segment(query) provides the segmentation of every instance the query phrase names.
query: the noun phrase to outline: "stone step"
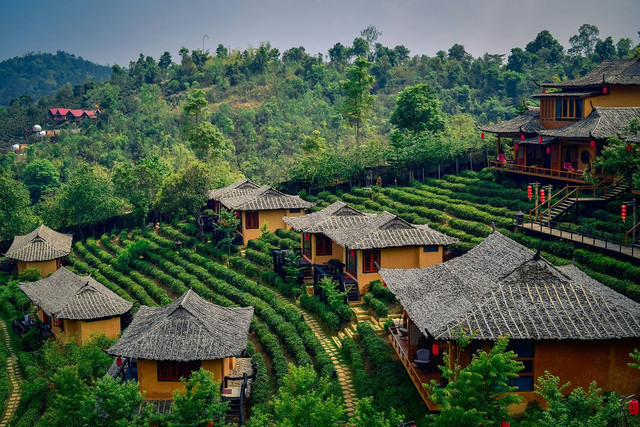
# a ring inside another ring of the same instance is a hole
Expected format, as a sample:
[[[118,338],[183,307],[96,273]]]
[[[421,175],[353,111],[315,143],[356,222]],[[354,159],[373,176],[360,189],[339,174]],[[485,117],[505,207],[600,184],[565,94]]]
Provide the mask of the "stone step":
[[[332,336],[332,339],[334,343],[338,348],[339,349],[343,348],[342,347],[341,341],[336,336]]]

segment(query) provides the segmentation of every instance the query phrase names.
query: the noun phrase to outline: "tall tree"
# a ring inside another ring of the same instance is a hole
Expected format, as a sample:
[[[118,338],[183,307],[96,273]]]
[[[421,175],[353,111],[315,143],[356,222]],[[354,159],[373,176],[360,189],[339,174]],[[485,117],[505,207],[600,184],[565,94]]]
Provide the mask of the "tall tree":
[[[127,381],[122,383],[117,379],[106,376],[97,381],[82,397],[81,402],[80,419],[84,425],[89,425],[97,427],[107,427],[112,426],[121,427],[136,426],[148,426],[151,415],[151,406],[147,405],[141,406],[143,399],[143,394],[139,391],[137,381]]]
[[[184,109],[185,119],[183,128],[186,138],[191,144],[199,158],[209,158],[212,151],[220,149],[224,144],[224,137],[220,130],[208,120],[209,114],[208,104],[204,92],[200,89],[193,89],[187,93],[187,100]]]
[[[439,132],[445,130],[445,117],[443,112],[435,90],[430,86],[426,84],[416,84],[418,85],[406,87],[398,96],[396,100],[396,106],[390,118],[390,122],[400,131],[417,133],[422,131]]]
[[[24,234],[31,231],[37,225],[38,219],[34,214],[30,206],[30,201],[29,192],[23,183],[19,182],[0,174],[0,219],[0,240],[7,240],[12,238],[16,235]]]
[[[214,178],[212,174],[210,165],[197,161],[189,164],[184,168],[174,173],[165,180],[158,194],[158,205],[161,211],[168,214],[179,216],[186,214],[193,215],[199,230],[201,238],[204,240],[202,214],[202,210],[208,199],[208,193],[213,188]]]
[[[569,41],[571,48],[567,51],[572,55],[578,55],[582,54],[583,56],[588,57],[592,54],[598,40],[599,30],[596,25],[588,24],[584,24],[580,26],[577,34],[570,37]]]
[[[356,144],[359,145],[360,133],[361,129],[371,111],[375,96],[369,93],[370,90],[375,80],[368,71],[372,64],[361,56],[359,56],[353,65],[347,69],[347,75],[348,79],[340,81],[341,86],[347,97],[343,106],[342,111],[346,116],[349,123],[355,130]]]
[[[220,387],[220,381],[214,380],[213,373],[201,368],[199,371],[192,373],[188,380],[182,381],[185,389],[184,393],[178,390],[174,391],[173,396],[174,400],[171,413],[168,417],[168,427],[225,427],[224,415],[228,402],[221,402]]]
[[[382,35],[382,32],[378,30],[375,26],[369,24],[366,28],[360,31],[360,35],[366,40],[369,48],[368,59],[369,61],[373,61],[374,55],[375,57],[375,52],[371,51],[371,47],[376,45],[376,40],[377,42],[378,37]]]
[[[29,190],[32,199],[34,203],[38,201],[41,195],[52,191],[60,186],[59,174],[58,170],[48,159],[37,159],[27,164],[24,169],[24,176],[23,181]]]

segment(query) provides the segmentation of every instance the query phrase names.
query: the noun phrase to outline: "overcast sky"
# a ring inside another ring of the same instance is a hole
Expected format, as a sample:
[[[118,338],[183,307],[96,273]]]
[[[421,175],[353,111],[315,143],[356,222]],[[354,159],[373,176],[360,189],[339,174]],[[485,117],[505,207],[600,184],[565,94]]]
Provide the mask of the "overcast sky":
[[[476,57],[488,52],[508,54],[512,47],[523,47],[542,30],[547,29],[568,49],[568,40],[583,23],[595,24],[600,30],[600,38],[612,36],[615,43],[622,37],[629,37],[637,45],[640,26],[640,0],[396,0],[172,0],[120,0],[56,2],[37,0],[0,1],[0,60],[33,52],[52,52],[62,50],[101,64],[126,66],[141,53],[157,58],[167,49],[176,61],[181,45],[193,49],[201,49],[204,34],[205,49],[214,50],[219,43],[232,48],[244,49],[268,41],[282,52],[293,46],[304,46],[308,54],[326,53],[337,41],[349,46],[366,25],[374,25],[383,33],[378,42],[390,47],[401,44],[409,48],[411,55],[422,54],[432,56],[439,50],[448,50],[454,43],[460,43]]]

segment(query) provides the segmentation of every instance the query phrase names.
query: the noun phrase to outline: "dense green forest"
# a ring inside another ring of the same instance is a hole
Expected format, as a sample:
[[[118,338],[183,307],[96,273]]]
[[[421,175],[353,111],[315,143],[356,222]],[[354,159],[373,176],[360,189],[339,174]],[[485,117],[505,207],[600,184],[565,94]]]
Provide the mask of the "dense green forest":
[[[603,60],[640,55],[630,37],[614,42],[611,37],[599,38],[598,28],[585,23],[571,39],[571,47],[566,49],[545,29],[524,47],[514,47],[508,56],[487,53],[475,59],[459,43],[432,56],[411,54],[405,46],[386,47],[376,41],[380,34],[373,26],[362,31],[349,47],[337,42],[326,55],[309,55],[302,46],[281,52],[267,43],[241,51],[218,46],[214,52],[182,48],[175,60],[168,51],[157,59],[142,55],[126,69],[114,64],[111,77],[104,83],[91,81],[75,86],[67,85],[35,102],[29,97],[14,98],[7,108],[0,107],[0,137],[4,150],[14,143],[27,143],[26,156],[9,153],[0,156],[6,198],[22,199],[29,218],[41,217],[54,227],[94,223],[107,216],[132,211],[141,217],[152,210],[167,212],[192,211],[191,206],[176,204],[168,191],[190,186],[189,180],[202,177],[193,171],[206,170],[208,178],[201,187],[225,184],[242,174],[262,184],[296,180],[318,190],[338,182],[363,183],[369,169],[387,164],[408,175],[464,162],[486,159],[495,146],[489,138],[482,140],[475,125],[508,119],[518,113],[537,89],[535,82],[569,79],[585,74]],[[61,134],[54,139],[25,135],[35,123],[52,130],[45,113],[52,107],[89,108],[99,105],[102,113],[94,120],[60,126]],[[94,183],[93,192],[85,191],[85,183]]]
[[[28,53],[20,57],[16,57],[0,61],[0,105],[8,106],[12,99],[18,98],[23,103],[30,103],[58,89],[66,84],[74,86],[89,81],[101,82],[109,79],[111,72],[111,67],[100,65],[68,53],[59,51],[55,54],[47,53]]]

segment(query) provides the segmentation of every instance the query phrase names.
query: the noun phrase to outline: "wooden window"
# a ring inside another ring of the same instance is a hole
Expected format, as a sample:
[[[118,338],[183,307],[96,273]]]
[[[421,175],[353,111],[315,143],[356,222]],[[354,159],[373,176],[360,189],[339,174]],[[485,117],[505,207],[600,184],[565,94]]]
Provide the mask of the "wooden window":
[[[199,370],[201,366],[201,361],[180,362],[170,361],[157,361],[158,373],[158,381],[180,381],[180,377],[186,380],[190,377],[192,373]]]
[[[303,245],[302,243],[303,253],[303,255],[310,260],[311,260],[312,256],[312,250],[311,243],[312,235],[307,233],[303,233],[302,236]]]
[[[518,391],[533,391],[535,379],[534,370],[535,342],[531,340],[511,340],[507,349],[507,351],[512,350],[517,354],[516,360],[520,361],[524,364],[524,369],[518,373],[518,377],[510,378],[510,385],[513,386],[518,387]]]
[[[294,209],[289,209],[289,213],[291,214],[292,213],[299,213],[301,212],[301,208],[292,208]]]
[[[582,111],[583,101],[582,99],[568,98],[563,98],[561,99],[556,99],[556,120],[574,120],[582,118]]]
[[[259,227],[259,213],[257,212],[245,212],[245,228],[248,229],[258,229]]]
[[[322,234],[316,234],[316,255],[332,255],[332,241],[326,236]]]
[[[346,271],[354,277],[358,276],[357,275],[357,251],[352,249],[350,251],[347,247],[346,266]]]
[[[554,108],[555,104],[553,99],[542,99],[540,105],[540,119],[545,120],[554,120],[555,114]]]
[[[438,246],[433,245],[431,246],[424,246],[423,249],[424,252],[438,252]]]
[[[368,250],[363,252],[363,273],[375,273],[379,270],[376,268],[376,264],[380,265],[380,250]]]

